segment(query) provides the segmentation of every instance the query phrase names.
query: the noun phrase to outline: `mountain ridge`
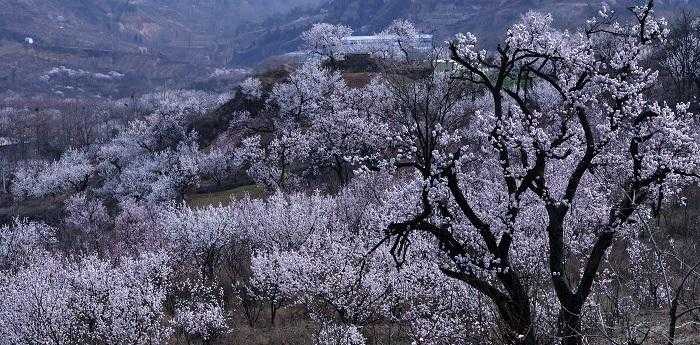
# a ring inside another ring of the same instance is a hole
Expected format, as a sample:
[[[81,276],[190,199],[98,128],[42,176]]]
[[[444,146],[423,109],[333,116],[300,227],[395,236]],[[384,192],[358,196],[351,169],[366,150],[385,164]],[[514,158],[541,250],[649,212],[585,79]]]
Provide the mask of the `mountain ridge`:
[[[236,68],[248,68],[258,65],[269,57],[298,50],[300,33],[319,21],[352,26],[357,34],[370,34],[380,31],[395,19],[401,18],[413,21],[421,31],[432,33],[439,39],[447,39],[459,32],[472,31],[486,42],[497,40],[503,29],[516,20],[519,15],[530,9],[552,12],[558,25],[577,24],[597,11],[599,4],[580,0],[296,0],[200,0],[195,3],[190,0],[0,0],[0,89],[23,93],[57,93],[61,95],[122,97],[161,87],[189,87],[211,85],[221,89],[237,78]],[[660,12],[669,13],[682,7],[700,8],[700,1],[680,0],[658,0]],[[71,76],[83,76],[79,82],[45,76],[55,69]],[[635,2],[627,0],[615,0],[610,3],[620,9]],[[230,76],[234,79],[211,82],[209,75]],[[123,77],[105,78],[93,77],[110,75]]]
[[[85,95],[118,97],[141,92],[158,86],[187,87],[231,62],[232,51],[239,49],[233,39],[241,27],[249,26],[253,27],[270,16],[289,12],[298,6],[316,6],[322,0],[200,0],[195,2],[188,0],[0,0],[0,89],[23,93],[55,93],[76,94],[77,88],[85,88]],[[58,86],[41,82],[46,73],[55,68],[77,71],[74,75],[107,75],[113,71],[126,76],[119,81],[104,79]]]
[[[371,34],[380,31],[394,20],[399,18],[413,21],[421,31],[432,33],[440,39],[446,39],[459,32],[473,32],[487,42],[495,42],[508,25],[512,24],[522,14],[529,10],[534,10],[553,13],[557,25],[566,26],[579,24],[596,13],[600,8],[601,2],[573,0],[381,0],[333,0],[324,4],[315,11],[307,12],[298,17],[278,21],[277,25],[286,29],[282,32],[267,31],[260,38],[258,45],[236,55],[238,60],[248,61],[294,49],[299,44],[298,35],[315,22],[350,25],[358,34]],[[657,11],[667,15],[684,8],[700,8],[700,1],[680,0],[657,0]],[[626,0],[609,1],[611,6],[621,12],[626,12],[626,8],[638,2]]]

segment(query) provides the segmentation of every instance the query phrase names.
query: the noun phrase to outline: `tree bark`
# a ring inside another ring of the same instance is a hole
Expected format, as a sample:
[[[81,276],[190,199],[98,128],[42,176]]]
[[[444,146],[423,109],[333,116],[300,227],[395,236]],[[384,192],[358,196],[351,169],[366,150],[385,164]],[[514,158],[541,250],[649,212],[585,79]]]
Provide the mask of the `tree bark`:
[[[559,323],[558,327],[562,345],[582,345],[582,340],[581,334],[582,328],[580,314],[581,308],[577,306],[562,306],[559,316]]]
[[[508,333],[504,334],[505,340],[512,344],[523,345],[537,345],[534,331],[532,325],[532,320],[529,305],[527,304],[517,303],[511,301],[504,303],[497,303],[499,314],[508,328]]]

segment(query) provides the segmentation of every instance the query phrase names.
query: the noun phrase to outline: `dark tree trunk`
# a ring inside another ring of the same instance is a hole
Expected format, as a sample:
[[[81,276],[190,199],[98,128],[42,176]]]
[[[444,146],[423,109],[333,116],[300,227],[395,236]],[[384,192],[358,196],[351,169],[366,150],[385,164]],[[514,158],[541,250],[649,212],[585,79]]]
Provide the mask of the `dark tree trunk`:
[[[674,299],[671,308],[669,312],[669,318],[670,318],[669,322],[668,339],[667,345],[674,345],[675,339],[676,328],[677,318],[677,313],[678,303],[677,299]]]
[[[575,306],[567,307],[563,306],[559,316],[559,323],[558,327],[562,345],[582,345],[581,330],[582,332],[580,313],[580,308]]]
[[[529,306],[526,301],[525,304],[512,302],[507,302],[505,303],[497,303],[499,315],[508,329],[503,336],[508,343],[520,345],[537,345]]]
[[[273,299],[270,304],[270,315],[271,325],[273,328],[275,327],[277,311],[277,306]]]

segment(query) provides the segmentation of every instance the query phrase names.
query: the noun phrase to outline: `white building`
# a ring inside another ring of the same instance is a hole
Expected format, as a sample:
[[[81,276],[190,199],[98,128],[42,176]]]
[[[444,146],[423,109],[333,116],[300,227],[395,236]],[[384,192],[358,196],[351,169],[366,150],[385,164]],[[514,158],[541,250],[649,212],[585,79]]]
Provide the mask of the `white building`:
[[[455,76],[461,76],[468,72],[463,66],[451,59],[439,59],[434,61],[433,60],[433,64],[435,73],[449,74]]]
[[[0,147],[3,146],[8,146],[16,143],[16,142],[7,137],[1,137],[0,135]]]
[[[353,36],[346,37],[342,38],[343,50],[346,54],[369,54],[399,48],[415,50],[418,52],[429,52],[433,47],[433,36],[422,34],[408,41],[405,37],[401,37],[396,35]]]

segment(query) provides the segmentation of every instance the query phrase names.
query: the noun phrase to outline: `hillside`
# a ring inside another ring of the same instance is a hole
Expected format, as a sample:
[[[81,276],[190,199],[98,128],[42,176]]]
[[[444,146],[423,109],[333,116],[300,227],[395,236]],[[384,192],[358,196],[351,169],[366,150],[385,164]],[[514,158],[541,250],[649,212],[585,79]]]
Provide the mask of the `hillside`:
[[[456,33],[469,31],[481,36],[488,42],[495,42],[505,27],[514,21],[523,13],[529,10],[549,12],[555,15],[557,26],[570,26],[578,24],[596,13],[600,5],[600,1],[562,0],[425,0],[421,1],[399,0],[334,0],[327,3],[317,10],[304,12],[297,15],[284,18],[277,18],[274,23],[258,28],[256,44],[234,56],[240,61],[254,61],[263,57],[295,49],[298,45],[298,35],[312,24],[318,22],[341,23],[351,26],[356,33],[369,34],[380,31],[395,19],[402,18],[411,20],[424,31],[432,33],[440,39],[447,39]],[[672,15],[682,8],[700,8],[700,2],[689,0],[657,0],[657,11],[665,15]],[[621,13],[625,13],[625,8],[636,3],[629,0],[619,0],[609,2]]]
[[[0,0],[0,91],[27,95],[54,94],[60,97],[124,97],[148,91],[158,87],[207,89],[223,91],[239,80],[249,68],[258,65],[268,57],[298,50],[299,34],[317,22],[343,23],[351,26],[362,35],[379,31],[396,18],[405,18],[414,21],[422,31],[433,33],[438,39],[447,39],[457,32],[472,31],[492,42],[505,27],[528,9],[553,12],[560,26],[575,24],[597,11],[598,2],[574,0],[427,0],[421,1],[393,0],[203,0],[195,2],[188,0]],[[659,11],[666,12],[683,7],[698,7],[700,2],[687,0],[660,0]],[[620,9],[634,2],[618,0],[613,4]]]
[[[56,92],[61,94],[122,96],[159,86],[184,87],[203,82],[215,73],[215,69],[226,64],[238,64],[230,60],[232,53],[238,48],[230,37],[235,36],[240,28],[258,23],[274,14],[285,13],[298,6],[314,6],[320,0],[274,1],[246,0],[206,0],[194,2],[183,0],[0,0],[0,89],[29,93]],[[51,77],[47,84],[46,75],[55,68],[61,68],[71,79],[82,78],[80,83],[71,83]],[[231,76],[236,72],[219,72],[214,77]]]

